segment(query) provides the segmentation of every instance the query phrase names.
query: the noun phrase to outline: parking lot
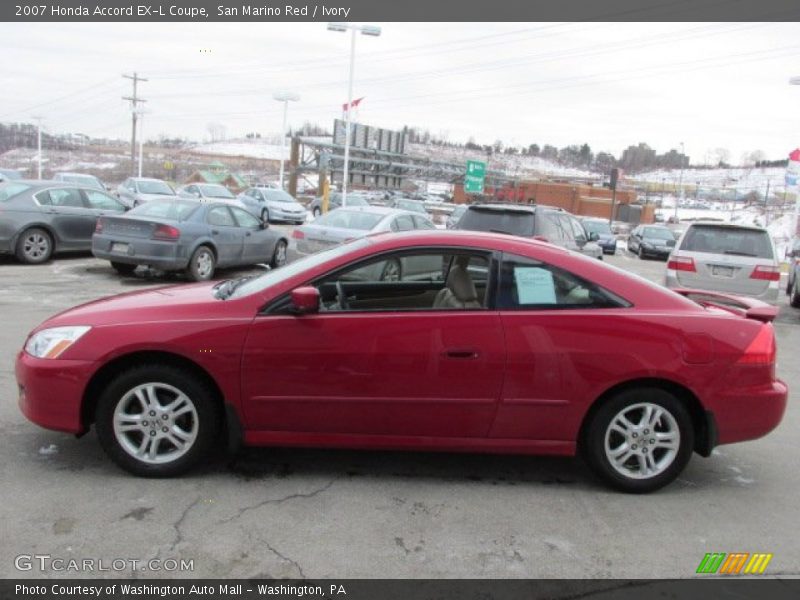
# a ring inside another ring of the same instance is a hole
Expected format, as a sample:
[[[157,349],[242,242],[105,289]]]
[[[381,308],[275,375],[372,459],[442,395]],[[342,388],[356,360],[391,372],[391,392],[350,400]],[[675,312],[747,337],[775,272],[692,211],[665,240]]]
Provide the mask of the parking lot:
[[[233,459],[218,458],[184,478],[169,480],[139,480],[117,469],[103,453],[93,433],[82,439],[38,428],[23,417],[17,408],[13,361],[29,330],[56,312],[102,296],[181,281],[139,271],[132,277],[119,277],[106,262],[80,255],[60,258],[42,266],[23,266],[8,258],[0,258],[0,306],[4,325],[0,330],[0,472],[4,494],[0,512],[4,530],[0,544],[0,577],[94,576],[97,572],[22,571],[14,566],[18,555],[48,555],[52,558],[138,561],[179,559],[193,560],[193,571],[108,570],[106,576],[174,577],[321,578],[393,577],[602,578],[692,577],[705,552],[766,552],[774,554],[767,573],[800,576],[800,523],[796,503],[800,490],[800,414],[793,396],[781,427],[764,439],[717,449],[709,460],[695,456],[678,482],[650,496],[622,495],[597,483],[579,460],[510,456],[249,448]],[[778,374],[792,389],[800,378],[800,311],[789,308],[781,294],[781,314],[775,326],[778,343]],[[621,250],[606,261],[658,282],[663,275],[664,262],[643,261]],[[220,279],[256,270],[218,272]]]

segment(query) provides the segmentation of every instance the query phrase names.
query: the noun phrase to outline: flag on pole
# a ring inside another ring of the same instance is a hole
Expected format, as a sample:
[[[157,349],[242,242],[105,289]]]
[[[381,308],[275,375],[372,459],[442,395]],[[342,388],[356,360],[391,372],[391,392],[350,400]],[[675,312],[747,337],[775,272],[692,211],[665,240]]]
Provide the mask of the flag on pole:
[[[364,98],[365,97],[361,97],[361,98],[356,99],[351,102],[350,105],[351,108],[357,108],[359,104]],[[348,103],[343,103],[342,108],[343,112],[347,112],[348,108]]]

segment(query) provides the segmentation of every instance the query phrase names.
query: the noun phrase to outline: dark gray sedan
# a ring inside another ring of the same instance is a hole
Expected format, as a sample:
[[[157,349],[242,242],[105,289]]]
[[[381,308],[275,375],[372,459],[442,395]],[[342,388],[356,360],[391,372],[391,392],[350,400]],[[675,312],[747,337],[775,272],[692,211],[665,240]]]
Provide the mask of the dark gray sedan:
[[[0,184],[0,254],[13,254],[22,262],[36,264],[45,262],[55,253],[71,251],[85,251],[91,249],[92,237],[99,216],[123,214],[125,208],[118,200],[100,190],[50,181],[15,180]]]
[[[142,205],[120,217],[104,217],[98,220],[96,231],[92,239],[92,252],[98,258],[109,260],[113,268],[122,274],[130,273],[139,265],[146,265],[165,271],[185,271],[189,278],[196,281],[211,279],[217,267],[226,267],[269,263],[274,269],[286,263],[288,240],[279,232],[269,229],[267,225],[245,210],[222,202],[203,202],[179,199],[175,200],[154,200]]]

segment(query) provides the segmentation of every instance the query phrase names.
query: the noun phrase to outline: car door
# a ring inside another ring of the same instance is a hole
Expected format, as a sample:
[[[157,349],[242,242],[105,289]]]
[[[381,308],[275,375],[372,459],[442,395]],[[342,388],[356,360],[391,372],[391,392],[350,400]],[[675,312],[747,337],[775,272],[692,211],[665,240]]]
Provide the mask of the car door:
[[[260,220],[248,212],[237,207],[229,207],[235,218],[239,227],[244,232],[243,248],[240,263],[246,265],[268,262],[271,260],[277,234],[267,228],[263,228]]]
[[[210,207],[206,216],[206,221],[210,228],[210,233],[217,250],[217,265],[222,266],[239,264],[242,258],[245,235],[245,229],[239,226],[235,220],[228,206],[219,204]]]
[[[304,432],[312,436],[323,434],[375,436],[418,436],[459,438],[485,437],[493,420],[502,384],[505,358],[505,343],[497,312],[485,307],[466,309],[433,309],[436,296],[446,283],[442,275],[438,281],[370,281],[356,272],[380,273],[380,262],[399,260],[402,254],[394,253],[364,260],[310,282],[320,290],[323,305],[319,313],[296,316],[287,309],[260,315],[254,321],[244,346],[242,368],[242,388],[248,429],[281,432]],[[335,309],[337,282],[353,303],[346,309]],[[452,251],[426,251],[442,263]],[[469,258],[489,264],[486,252]]]
[[[80,189],[71,187],[57,187],[37,194],[37,199],[47,194],[48,203],[40,201],[49,221],[59,238],[59,246],[63,249],[70,249],[75,250],[89,248],[96,224],[96,217],[93,211],[87,206]]]

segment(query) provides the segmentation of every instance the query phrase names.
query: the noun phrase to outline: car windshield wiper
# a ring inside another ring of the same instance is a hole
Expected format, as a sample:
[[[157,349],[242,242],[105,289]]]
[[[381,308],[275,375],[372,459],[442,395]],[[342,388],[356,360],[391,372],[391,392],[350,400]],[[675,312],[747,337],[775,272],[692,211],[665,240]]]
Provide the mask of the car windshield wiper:
[[[252,275],[248,275],[235,279],[227,280],[216,286],[215,298],[223,300],[229,298],[235,289],[245,282],[256,276]]]

